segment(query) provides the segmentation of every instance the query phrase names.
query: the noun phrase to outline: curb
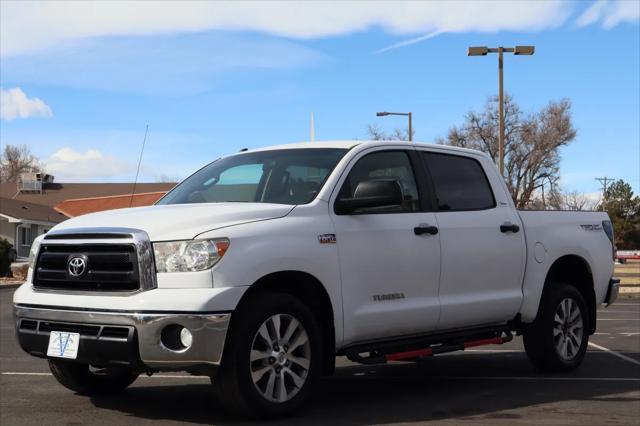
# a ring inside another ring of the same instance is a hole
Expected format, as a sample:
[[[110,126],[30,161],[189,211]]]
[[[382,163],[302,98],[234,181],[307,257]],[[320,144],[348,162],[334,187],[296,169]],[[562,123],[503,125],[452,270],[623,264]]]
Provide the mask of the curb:
[[[13,283],[9,284],[0,284],[0,290],[3,289],[12,289],[17,288],[23,284],[24,283]]]

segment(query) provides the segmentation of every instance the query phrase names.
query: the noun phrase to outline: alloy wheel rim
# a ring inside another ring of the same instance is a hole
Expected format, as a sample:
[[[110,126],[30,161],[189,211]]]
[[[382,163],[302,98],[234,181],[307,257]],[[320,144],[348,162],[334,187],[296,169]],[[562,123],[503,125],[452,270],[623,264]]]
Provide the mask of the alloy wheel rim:
[[[264,321],[257,331],[252,342],[249,364],[253,384],[262,397],[271,402],[282,403],[289,401],[298,393],[305,383],[309,372],[311,356],[310,343],[308,335],[302,324],[292,316],[287,314],[276,314]]]
[[[566,298],[561,301],[557,307],[554,318],[553,338],[557,354],[565,361],[571,361],[576,357],[581,347],[584,329],[583,324],[582,313],[576,301],[570,298]]]

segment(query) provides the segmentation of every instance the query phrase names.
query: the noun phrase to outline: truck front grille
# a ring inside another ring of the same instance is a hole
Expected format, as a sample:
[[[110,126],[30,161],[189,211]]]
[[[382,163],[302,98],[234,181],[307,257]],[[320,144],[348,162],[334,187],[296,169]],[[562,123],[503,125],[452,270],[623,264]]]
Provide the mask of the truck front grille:
[[[21,319],[19,325],[18,330],[23,333],[44,334],[48,334],[52,331],[57,331],[78,333],[84,338],[108,339],[121,340],[126,341],[133,332],[133,328],[129,326],[117,326],[94,324],[84,324],[43,321],[27,319]]]
[[[132,291],[140,288],[136,246],[132,244],[47,244],[46,242],[41,245],[36,265],[33,283],[35,288],[42,289],[78,291]],[[80,265],[73,270],[71,263],[73,259],[81,259]]]

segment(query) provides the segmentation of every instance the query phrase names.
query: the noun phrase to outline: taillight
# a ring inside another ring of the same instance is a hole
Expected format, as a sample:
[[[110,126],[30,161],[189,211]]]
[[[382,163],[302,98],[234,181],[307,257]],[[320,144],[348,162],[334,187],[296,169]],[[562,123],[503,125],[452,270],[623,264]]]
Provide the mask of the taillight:
[[[614,229],[612,224],[611,221],[605,220],[606,221],[602,221],[603,230],[609,239],[612,245],[612,257],[615,262],[616,254],[616,249],[614,239]]]

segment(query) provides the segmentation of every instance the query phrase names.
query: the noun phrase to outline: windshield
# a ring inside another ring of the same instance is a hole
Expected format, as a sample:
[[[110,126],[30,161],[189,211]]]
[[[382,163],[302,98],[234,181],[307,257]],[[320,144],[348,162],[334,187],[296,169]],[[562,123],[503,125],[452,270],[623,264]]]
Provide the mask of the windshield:
[[[273,203],[293,205],[309,203],[315,198],[331,171],[348,150],[344,149],[305,148],[262,151],[235,155],[220,159],[202,168],[177,186],[159,201],[158,205],[173,204],[231,202],[244,202]]]

